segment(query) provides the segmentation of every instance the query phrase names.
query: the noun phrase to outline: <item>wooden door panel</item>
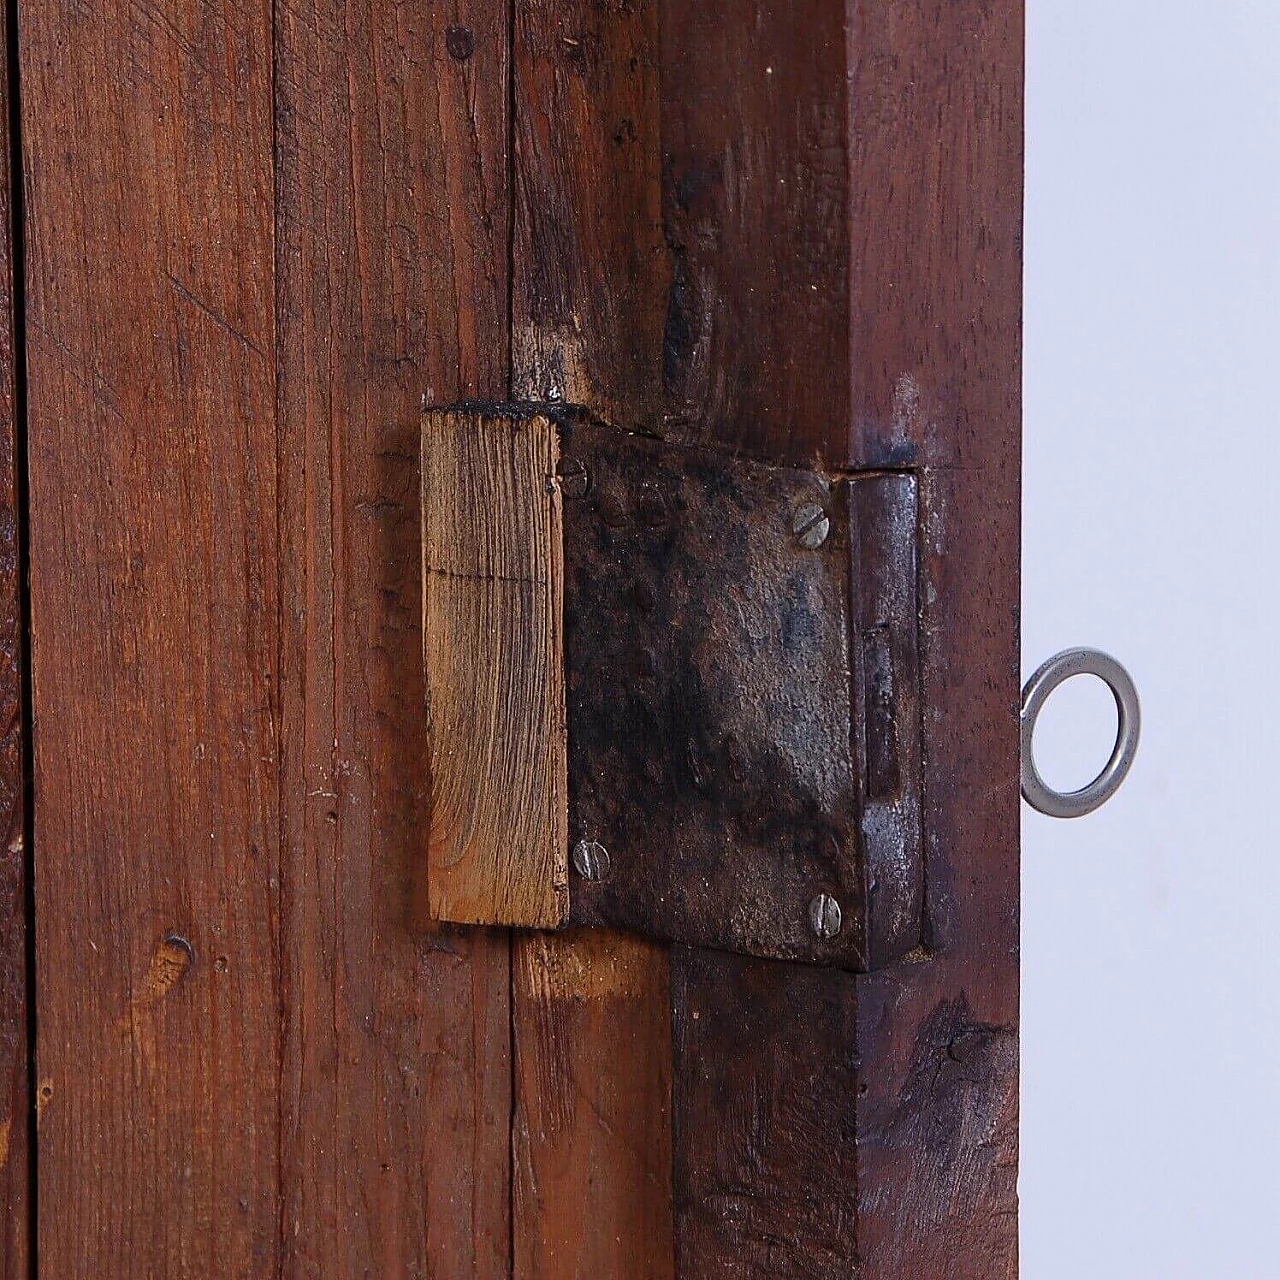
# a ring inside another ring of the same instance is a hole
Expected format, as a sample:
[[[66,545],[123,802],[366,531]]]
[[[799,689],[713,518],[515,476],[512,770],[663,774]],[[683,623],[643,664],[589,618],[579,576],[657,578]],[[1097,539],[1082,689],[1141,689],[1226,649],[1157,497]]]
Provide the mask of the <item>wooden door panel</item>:
[[[32,524],[37,718],[49,728],[37,760],[44,1182],[40,1257],[49,1274],[441,1274],[492,1277],[509,1257],[509,966],[507,938],[426,931],[421,925],[423,781],[416,499],[417,412],[426,387],[451,396],[505,391],[506,22],[479,10],[467,59],[452,56],[446,35],[458,14],[340,5],[232,14],[180,3],[91,14],[46,5],[23,11],[24,102],[29,203]]]
[[[36,1089],[40,1265],[49,1275],[415,1275],[490,1278],[836,1276],[1003,1279],[1016,1275],[1018,438],[1021,155],[1021,0],[745,3],[425,0],[232,7],[181,0],[103,9],[30,0],[19,14],[26,331],[37,1026],[35,1078],[25,1079],[17,669],[0,661],[8,861],[0,860],[0,1075],[8,1092],[9,1273],[25,1272],[26,1098]],[[583,406],[597,421],[790,467],[911,470],[919,492],[925,941],[904,962],[869,976],[732,956],[612,933],[511,934],[429,921],[429,747],[422,651],[418,455],[420,409],[465,401],[500,413],[514,401]],[[0,492],[0,653],[17,653],[17,571]],[[14,359],[0,340],[0,408],[15,401]]]
[[[7,24],[0,46],[5,66],[0,74],[0,280],[0,840],[0,1051],[0,1195],[6,1210],[0,1236],[0,1276],[3,1280],[28,1275],[30,1256],[30,1159],[32,1094],[29,1080],[27,914],[29,840],[26,774],[26,713],[22,678],[25,644],[21,590],[25,562],[19,489],[22,482],[20,371],[23,361],[15,259],[11,117],[10,34]]]
[[[40,1210],[39,1265],[49,1275],[180,1273],[202,1267],[249,1275],[275,1265],[280,1246],[278,1205],[280,1021],[276,983],[280,832],[275,701],[279,667],[278,544],[275,416],[271,31],[269,6],[171,4],[160,9],[24,7],[21,44],[26,183],[26,269],[32,640],[37,968]]]
[[[438,1275],[480,1280],[505,1273],[509,1252],[510,1153],[509,944],[507,935],[426,928],[427,784],[418,527],[417,423],[423,398],[503,395],[507,376],[507,28],[501,7],[483,3],[390,5],[376,0],[319,0],[275,7],[277,369],[282,567],[280,709],[283,869],[280,902],[282,1244],[286,1275]]]

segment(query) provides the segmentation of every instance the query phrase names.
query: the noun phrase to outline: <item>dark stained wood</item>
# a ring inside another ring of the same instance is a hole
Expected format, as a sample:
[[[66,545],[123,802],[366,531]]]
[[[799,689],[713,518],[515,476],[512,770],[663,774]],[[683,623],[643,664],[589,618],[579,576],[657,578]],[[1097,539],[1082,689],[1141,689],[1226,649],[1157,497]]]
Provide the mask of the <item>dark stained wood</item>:
[[[705,1280],[845,1280],[854,1274],[858,1209],[854,1099],[857,1087],[855,977],[847,974],[783,962],[771,963],[679,947],[672,949],[671,990],[674,1019],[676,1241],[679,1276]],[[715,1142],[708,1141],[707,1125],[716,1125]]]
[[[29,1105],[26,949],[26,865],[22,683],[23,643],[20,602],[19,520],[15,450],[18,429],[16,383],[17,361],[22,357],[15,344],[14,220],[10,205],[12,142],[9,132],[10,102],[8,27],[0,37],[0,458],[0,840],[0,1044],[0,1195],[5,1211],[0,1233],[0,1279],[13,1280],[28,1275],[29,1227]]]
[[[367,0],[313,0],[276,6],[277,190],[283,665],[281,674],[284,853],[280,931],[284,1005],[282,1235],[287,1275],[501,1277],[509,1267],[511,1065],[508,938],[497,931],[430,930],[426,923],[427,748],[422,657],[418,449],[422,402],[503,396],[507,381],[507,15],[503,6],[471,2],[398,6]]]
[[[520,1103],[514,1133],[515,1280],[607,1276],[619,1280],[671,1280],[674,1275],[669,1097],[671,1070],[666,954],[659,945],[617,934],[572,932],[525,937],[517,948],[513,981],[516,1012],[516,1088]]]
[[[608,422],[651,426],[662,410],[662,327],[670,289],[671,267],[662,222],[657,0],[602,4],[586,0],[515,0],[515,226],[513,268],[513,393],[535,400],[557,399],[587,406]]]
[[[515,151],[512,322],[512,397],[585,404],[607,421],[636,424],[652,413],[660,387],[662,326],[670,271],[662,234],[658,126],[658,8],[654,0],[602,5],[588,0],[514,0],[513,93]],[[629,939],[562,938],[551,942],[515,935],[515,974],[538,974],[548,953],[556,955],[556,983],[513,982],[513,1024],[519,1057],[514,1093],[517,1164],[514,1229],[518,1280],[565,1280],[580,1275],[667,1280],[673,1264],[672,1232],[660,1170],[670,1168],[670,1020],[666,950]],[[628,1063],[619,1046],[644,1044],[645,1062]],[[626,1000],[617,1000],[615,970],[621,964],[628,974]],[[553,1111],[565,1095],[575,1098],[570,1112]]]
[[[893,0],[855,9],[852,117],[857,204],[853,320],[855,393],[850,435],[853,459],[869,463],[912,447],[922,461],[926,922],[933,960],[859,983],[859,1249],[864,1276],[1005,1280],[1017,1274],[1018,776],[1018,667],[1023,9],[1020,0]]]
[[[743,0],[663,1],[661,8],[661,130],[664,226],[672,264],[672,281],[664,322],[663,365],[668,430],[781,461],[824,461],[838,467],[846,461],[841,429],[850,395],[849,268],[870,229],[850,223],[852,192],[864,179],[849,167],[846,6],[819,0],[797,0],[790,4],[747,4]]]
[[[844,1204],[857,1214],[842,1266],[865,1280],[1006,1280],[1016,1274],[1017,932],[1017,658],[1022,7],[1019,0],[901,1],[853,7],[846,47],[842,10],[814,4],[772,19],[725,0],[710,6],[663,8],[662,103],[670,239],[698,245],[687,272],[693,288],[687,351],[722,354],[669,362],[691,431],[716,443],[786,459],[816,456],[847,467],[921,466],[926,958],[857,981],[840,1006],[845,1016],[813,1019],[806,1058],[816,1078],[837,1077],[855,1060],[858,1087],[827,1096],[830,1126],[857,1134],[857,1172],[837,1166],[809,1200],[787,1200],[778,1187],[806,1179],[812,1154],[795,1146],[791,1114],[764,1110],[747,1140],[739,1115],[756,1104],[734,1082],[718,1092],[704,1088],[693,1068],[675,1071],[677,1235],[682,1276],[809,1274],[818,1265],[804,1253],[814,1221]],[[728,1011],[698,957],[681,952],[671,978],[679,1038],[704,1004],[727,1026],[749,1017],[750,1001]],[[775,1036],[762,1029],[742,1077],[767,1082],[785,1073],[797,1054],[781,1023]],[[791,132],[771,91],[779,68],[812,76],[795,87]],[[825,244],[829,251],[806,306],[801,257]],[[769,1230],[736,1236],[735,1206],[747,1203]],[[776,191],[803,182],[812,198],[791,203]],[[723,1271],[729,1239],[742,1239],[734,1271]],[[761,965],[756,991],[787,981]],[[833,210],[847,249],[831,243]],[[679,227],[696,213],[696,236]],[[745,388],[765,402],[756,413]]]
[[[276,1272],[280,1256],[278,889],[280,843],[276,706],[279,662],[270,6],[168,0],[154,7],[25,5],[20,13],[27,215],[30,521],[38,999],[39,1264],[46,1275],[244,1275]]]

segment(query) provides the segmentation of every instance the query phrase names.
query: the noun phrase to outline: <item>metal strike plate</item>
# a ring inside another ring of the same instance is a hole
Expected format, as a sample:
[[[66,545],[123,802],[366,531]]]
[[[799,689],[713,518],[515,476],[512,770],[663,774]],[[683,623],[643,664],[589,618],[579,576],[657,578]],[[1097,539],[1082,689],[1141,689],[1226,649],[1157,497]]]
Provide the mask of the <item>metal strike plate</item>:
[[[921,900],[915,480],[904,473],[842,478],[732,458],[568,420],[562,426],[564,502],[566,687],[569,752],[569,833],[574,852],[569,919],[742,953],[875,968],[919,945]],[[603,850],[607,868],[592,867],[578,843]]]
[[[554,504],[562,537],[564,714],[567,742],[568,921],[628,930],[675,942],[864,970],[888,965],[920,946],[922,903],[916,481],[909,473],[836,474],[774,466],[625,432],[556,406],[509,412],[555,425],[559,458],[545,498]]]

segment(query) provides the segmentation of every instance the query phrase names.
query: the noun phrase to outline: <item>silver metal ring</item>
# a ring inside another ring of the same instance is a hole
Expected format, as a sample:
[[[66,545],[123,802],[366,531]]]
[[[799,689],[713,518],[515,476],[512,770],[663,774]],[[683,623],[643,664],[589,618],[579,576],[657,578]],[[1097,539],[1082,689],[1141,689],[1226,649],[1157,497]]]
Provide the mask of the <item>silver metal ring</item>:
[[[1037,811],[1056,818],[1076,818],[1091,813],[1111,798],[1126,778],[1136,754],[1140,732],[1140,707],[1136,688],[1126,669],[1115,659],[1097,649],[1073,648],[1049,658],[1029,679],[1022,692],[1021,727],[1021,790],[1024,799]],[[1064,681],[1081,674],[1092,674],[1107,683],[1116,702],[1118,721],[1116,741],[1110,757],[1100,774],[1085,787],[1073,792],[1058,792],[1044,782],[1034,762],[1033,741],[1037,717],[1051,693]]]

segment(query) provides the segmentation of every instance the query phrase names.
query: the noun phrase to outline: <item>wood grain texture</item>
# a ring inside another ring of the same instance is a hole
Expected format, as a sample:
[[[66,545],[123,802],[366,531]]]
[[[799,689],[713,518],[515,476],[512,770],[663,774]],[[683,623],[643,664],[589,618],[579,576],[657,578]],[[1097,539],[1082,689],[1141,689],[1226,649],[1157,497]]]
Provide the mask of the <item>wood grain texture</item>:
[[[515,1227],[514,1276],[519,1280],[549,1277],[608,1277],[618,1280],[672,1280],[674,1274],[669,1097],[671,1071],[666,952],[658,945],[618,934],[572,931],[521,939],[514,972],[516,1085],[520,1103],[513,1138],[515,1161]]]
[[[232,10],[175,1],[102,13],[37,5],[22,15],[30,202],[33,571],[39,755],[41,1046],[42,1260],[50,1274],[504,1275],[509,1261],[509,957],[506,937],[425,931],[425,794],[417,458],[421,396],[501,395],[506,385],[506,14],[315,4]]]
[[[423,617],[431,798],[428,843],[429,900],[433,918],[457,922],[556,928],[568,914],[567,752],[564,677],[563,526],[560,488],[555,479],[560,450],[556,425],[544,417],[492,417],[460,411],[424,414],[422,445]]]
[[[858,1206],[854,1099],[857,1086],[855,978],[851,975],[802,965],[758,961],[677,946],[671,958],[671,991],[674,1016],[676,1244],[679,1276],[704,1280],[845,1280],[855,1273]],[[715,1142],[707,1142],[707,1124],[716,1125]]]
[[[862,183],[854,222],[864,244],[854,275],[855,396],[849,438],[852,457],[867,464],[912,449],[921,464],[926,928],[933,959],[859,982],[858,1248],[864,1276],[1007,1280],[1017,1274],[1018,779],[1018,666],[1023,8],[1020,0],[893,0],[857,8],[851,33],[853,154]]]
[[[260,1275],[279,1266],[278,743],[276,713],[279,659],[270,6],[164,0],[152,6],[24,6],[20,15],[26,180],[31,592],[35,735],[40,1267],[47,1275]]]
[[[851,188],[864,180],[850,171],[846,38],[849,6],[818,0],[799,0],[787,5],[748,4],[743,0],[663,1],[661,8],[661,120],[664,230],[673,268],[663,332],[663,372],[669,431],[778,461],[843,463],[843,442],[835,425],[844,418],[850,380],[849,270],[871,229],[850,224]]]
[[[418,460],[422,401],[504,396],[507,382],[508,79],[506,7],[468,1],[387,5],[368,0],[310,0],[276,6],[277,209],[282,572],[281,777],[284,854],[280,929],[284,1048],[282,1071],[282,1232],[286,1276],[424,1276],[490,1280],[509,1271],[511,1081],[508,938],[499,932],[426,927],[427,744],[424,701]]]
[[[0,1280],[28,1275],[30,1227],[29,1134],[30,1081],[28,1077],[26,867],[22,677],[23,645],[20,599],[20,536],[15,449],[19,430],[16,376],[21,353],[15,345],[14,225],[11,194],[13,140],[9,133],[10,103],[8,28],[0,39],[0,173],[0,840],[0,1046],[0,1195],[4,1215],[0,1230]]]
[[[836,1165],[807,1202],[781,1196],[782,1171],[803,1185],[812,1155],[796,1148],[790,1115],[765,1111],[744,1148],[739,1114],[756,1105],[736,1088],[706,1091],[693,1071],[675,1071],[677,1231],[682,1278],[721,1274],[727,1240],[740,1240],[740,1275],[808,1274],[804,1242],[814,1220],[852,1203],[857,1219],[842,1264],[865,1280],[1007,1280],[1016,1273],[1017,939],[1018,888],[1017,667],[1022,7],[1020,0],[905,1],[855,6],[845,15],[814,3],[773,22],[730,0],[707,7],[663,7],[662,94],[669,240],[682,241],[681,220],[696,212],[692,304],[682,302],[677,271],[672,306],[702,319],[684,327],[690,335],[722,334],[723,355],[703,366],[668,349],[668,393],[683,386],[690,430],[709,441],[782,459],[818,457],[850,468],[915,465],[920,475],[926,942],[931,958],[857,980],[836,1017],[812,1023],[810,1070],[838,1078],[855,1060],[857,1089],[828,1095],[828,1125],[856,1133],[857,1169]],[[678,1035],[689,1003],[718,1007],[725,994],[702,986],[707,970],[682,955],[672,982]],[[765,1081],[786,1070],[794,1054],[782,1024],[755,1041],[748,1075]],[[793,286],[804,279],[801,255],[827,243],[838,211],[848,254],[833,246],[806,306]],[[779,120],[771,86],[780,69],[811,68],[790,121]],[[757,300],[763,281],[790,271],[791,288],[767,292],[789,324],[776,325]],[[736,1205],[748,1203],[769,1231],[737,1234]],[[781,182],[808,182],[814,199],[788,203]],[[814,350],[832,359],[792,386]],[[754,983],[787,982],[762,965]]]
[[[662,323],[671,272],[661,228],[661,147],[658,129],[658,7],[654,0],[612,5],[583,0],[515,0],[513,62],[514,206],[511,395],[584,404],[606,420],[640,426],[660,407]],[[514,1095],[517,1154],[514,1237],[518,1280],[564,1280],[581,1275],[666,1280],[674,1266],[670,1206],[662,1207],[670,1171],[670,1021],[666,949],[633,938],[569,935],[549,941],[514,936],[513,1024],[519,1057]],[[556,984],[518,979],[543,970],[553,955]],[[628,972],[626,1000],[617,999],[614,974]],[[638,1063],[619,1050],[634,1044]]]
[[[513,380],[515,394],[585,405],[607,420],[639,427],[662,422],[662,329],[672,273],[662,223],[657,0],[605,5],[582,0],[515,0],[515,249],[513,265]]]
[[[846,466],[850,371],[849,262],[876,228],[850,228],[851,182],[845,8],[810,0],[775,10],[728,0],[690,7],[668,1],[660,6],[660,104],[664,227],[673,272],[662,328],[664,432],[775,462]],[[675,1235],[680,1279],[859,1276],[857,1231],[863,1192],[856,1179],[857,983],[846,975],[677,949],[671,977],[676,1062],[673,1076]]]

